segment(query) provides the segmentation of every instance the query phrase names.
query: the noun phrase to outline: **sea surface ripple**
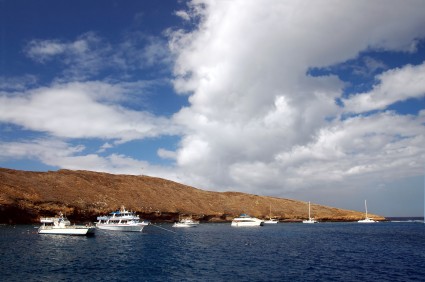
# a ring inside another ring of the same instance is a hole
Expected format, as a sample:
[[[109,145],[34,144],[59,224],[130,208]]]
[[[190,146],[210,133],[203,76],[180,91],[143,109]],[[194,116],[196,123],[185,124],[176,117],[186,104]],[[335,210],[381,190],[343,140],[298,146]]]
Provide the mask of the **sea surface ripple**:
[[[190,281],[424,281],[425,273],[425,227],[423,223],[384,222],[375,224],[342,223],[296,224],[280,224],[249,228],[236,228],[226,224],[202,223],[199,227],[186,229],[174,229],[168,224],[147,226],[142,232],[118,232],[97,230],[94,237],[80,237],[37,234],[36,225],[0,226],[0,276],[2,281]]]

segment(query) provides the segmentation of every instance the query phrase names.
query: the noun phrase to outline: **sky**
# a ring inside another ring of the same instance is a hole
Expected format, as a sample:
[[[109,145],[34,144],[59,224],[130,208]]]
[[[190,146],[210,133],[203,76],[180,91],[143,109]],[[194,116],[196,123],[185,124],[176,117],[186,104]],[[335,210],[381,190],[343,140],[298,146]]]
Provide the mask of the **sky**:
[[[33,171],[68,169],[160,177],[209,191],[234,191],[306,201],[334,207],[363,211],[366,198],[369,212],[386,216],[420,216],[424,214],[425,126],[425,1],[401,0],[312,1],[248,0],[221,1],[203,0],[184,1],[42,0],[0,0],[0,167]]]

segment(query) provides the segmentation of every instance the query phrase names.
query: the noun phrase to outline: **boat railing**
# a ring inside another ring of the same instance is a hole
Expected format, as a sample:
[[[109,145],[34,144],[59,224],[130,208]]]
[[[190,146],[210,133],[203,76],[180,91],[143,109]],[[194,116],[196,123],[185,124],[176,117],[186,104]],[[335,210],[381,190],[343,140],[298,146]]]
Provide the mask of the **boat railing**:
[[[44,217],[40,218],[40,222],[43,223],[52,223],[54,222],[54,218],[48,217],[46,217],[42,218]]]
[[[39,229],[53,229],[53,225],[44,225],[44,224],[40,226]]]

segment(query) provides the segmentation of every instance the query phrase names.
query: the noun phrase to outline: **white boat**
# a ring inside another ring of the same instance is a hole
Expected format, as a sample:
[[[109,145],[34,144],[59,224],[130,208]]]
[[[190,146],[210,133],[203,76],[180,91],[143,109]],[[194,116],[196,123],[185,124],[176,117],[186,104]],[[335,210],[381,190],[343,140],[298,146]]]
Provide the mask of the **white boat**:
[[[311,210],[310,201],[308,202],[309,206],[309,219],[307,220],[303,220],[303,223],[309,224],[318,223],[318,221],[311,217]]]
[[[278,222],[278,220],[277,219],[273,219],[271,215],[271,204],[270,207],[270,211],[269,220],[265,220],[264,223],[265,224],[277,224]]]
[[[357,221],[360,223],[375,223],[378,221],[372,220],[374,219],[368,217],[367,207],[367,203],[365,199],[365,219],[359,220]]]
[[[95,226],[75,225],[71,225],[70,221],[61,213],[56,217],[46,217],[39,219],[42,224],[39,228],[38,231],[39,234],[44,234],[65,235],[93,235],[95,232]]]
[[[265,224],[276,224],[279,222],[277,221],[279,220],[270,218],[269,220],[265,220],[264,223]]]
[[[238,227],[243,227],[258,226],[262,226],[264,225],[264,221],[254,217],[252,217],[246,214],[242,214],[238,217],[233,219],[231,226]]]
[[[185,218],[180,220],[179,221],[174,223],[172,227],[179,228],[197,227],[199,225],[199,221],[194,221],[193,219],[189,218]]]
[[[96,227],[100,229],[118,231],[124,231],[141,232],[145,226],[150,223],[144,221],[140,221],[139,216],[135,212],[126,210],[124,206],[122,206],[121,209],[110,213],[110,215],[97,217],[98,222],[96,223]]]

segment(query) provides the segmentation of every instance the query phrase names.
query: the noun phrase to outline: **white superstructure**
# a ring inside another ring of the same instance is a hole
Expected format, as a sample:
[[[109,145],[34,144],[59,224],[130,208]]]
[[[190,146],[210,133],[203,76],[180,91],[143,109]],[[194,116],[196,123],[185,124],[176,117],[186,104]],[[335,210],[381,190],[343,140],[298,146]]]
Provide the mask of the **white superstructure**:
[[[95,227],[93,226],[75,225],[71,225],[70,221],[61,213],[60,213],[58,217],[49,217],[41,218],[40,221],[43,224],[39,227],[38,232],[40,234],[44,234],[65,235],[93,235],[95,232]]]
[[[246,214],[242,214],[238,217],[233,219],[231,226],[238,227],[243,227],[258,226],[262,226],[264,225],[264,221],[254,217],[252,217]]]
[[[359,220],[357,221],[360,223],[374,223],[378,222],[368,217],[367,207],[367,203],[365,199],[365,211],[366,211],[365,215],[365,219]]]
[[[139,216],[135,212],[126,210],[124,206],[122,206],[121,209],[110,213],[110,215],[97,217],[98,222],[96,223],[96,227],[100,229],[119,231],[126,231],[141,232],[145,226],[150,223],[144,221],[140,221]]]

